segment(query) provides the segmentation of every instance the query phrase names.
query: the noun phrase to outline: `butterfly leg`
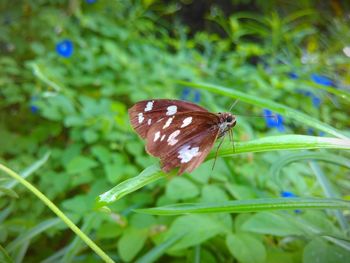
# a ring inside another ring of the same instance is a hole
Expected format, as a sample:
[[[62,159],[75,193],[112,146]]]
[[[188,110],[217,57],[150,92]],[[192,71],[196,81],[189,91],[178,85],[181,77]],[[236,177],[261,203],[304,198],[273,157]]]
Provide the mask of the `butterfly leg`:
[[[217,157],[218,156],[218,152],[222,144],[223,143],[226,136],[226,134],[224,134],[221,141],[220,142],[216,150],[214,161],[213,165],[212,166],[211,172],[212,172],[215,166]]]
[[[235,150],[235,146],[234,141],[232,128],[230,131],[229,129],[229,134],[230,142],[232,143],[232,147],[233,153],[237,152]]]

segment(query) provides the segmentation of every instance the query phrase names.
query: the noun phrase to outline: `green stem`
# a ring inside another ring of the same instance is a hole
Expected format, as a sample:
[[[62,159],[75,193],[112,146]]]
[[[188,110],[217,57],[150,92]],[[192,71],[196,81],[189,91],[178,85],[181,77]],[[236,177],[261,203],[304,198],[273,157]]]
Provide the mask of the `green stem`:
[[[10,176],[18,181],[30,191],[35,195],[51,209],[67,226],[87,244],[90,248],[106,262],[110,263],[114,263],[114,261],[100,248],[86,235],[71,221],[59,208],[42,193],[38,189],[12,170],[1,164],[0,165],[0,169]]]

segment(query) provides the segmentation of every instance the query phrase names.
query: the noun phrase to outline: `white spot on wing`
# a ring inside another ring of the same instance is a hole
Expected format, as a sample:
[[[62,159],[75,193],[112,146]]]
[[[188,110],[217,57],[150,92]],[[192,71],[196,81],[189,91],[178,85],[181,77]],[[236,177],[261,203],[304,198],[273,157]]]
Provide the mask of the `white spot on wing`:
[[[174,145],[179,141],[175,138],[180,134],[180,130],[177,130],[175,131],[169,135],[169,139],[168,137],[167,141],[169,145]]]
[[[192,117],[188,117],[183,120],[183,125],[182,123],[181,128],[183,128],[189,125],[189,123],[190,125],[192,121]]]
[[[139,124],[143,122],[144,119],[143,114],[144,113],[138,113],[138,120]]]
[[[161,141],[163,141],[166,136],[165,134],[163,135],[162,136],[160,140]]]
[[[145,112],[150,111],[152,110],[154,101],[149,101],[149,103],[148,101],[144,110]]]
[[[172,106],[167,107],[167,110],[166,115],[170,116],[175,114],[177,111],[177,107],[176,105],[172,105]]]
[[[158,140],[160,136],[160,132],[158,130],[155,134],[154,138],[154,142]]]
[[[148,123],[147,121],[148,125],[151,125],[152,119],[148,119]]]
[[[193,147],[192,149],[190,145],[186,145],[180,149],[178,153],[179,153],[178,158],[181,159],[180,163],[187,163],[192,160],[192,158],[200,154],[199,149],[199,147]]]
[[[166,123],[163,127],[163,129],[164,129],[170,126],[171,123],[174,117],[170,117],[170,119],[169,117]]]

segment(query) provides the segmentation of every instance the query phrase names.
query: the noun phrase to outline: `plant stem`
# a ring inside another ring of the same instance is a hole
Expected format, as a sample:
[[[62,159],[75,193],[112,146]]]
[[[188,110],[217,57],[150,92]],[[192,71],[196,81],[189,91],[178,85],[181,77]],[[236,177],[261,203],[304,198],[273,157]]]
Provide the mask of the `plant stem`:
[[[86,235],[71,221],[60,209],[41,192],[34,186],[24,179],[18,174],[0,163],[0,169],[10,176],[18,181],[30,191],[35,195],[51,209],[67,226],[87,244],[90,248],[106,262],[110,263],[114,263],[114,261],[100,248]]]

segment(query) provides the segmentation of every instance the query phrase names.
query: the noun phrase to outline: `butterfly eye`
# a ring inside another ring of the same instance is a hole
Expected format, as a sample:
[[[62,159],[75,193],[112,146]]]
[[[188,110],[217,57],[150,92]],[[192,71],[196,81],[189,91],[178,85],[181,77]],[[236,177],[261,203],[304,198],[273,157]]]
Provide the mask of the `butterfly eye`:
[[[226,122],[232,122],[233,119],[232,116],[229,116],[226,118]]]

